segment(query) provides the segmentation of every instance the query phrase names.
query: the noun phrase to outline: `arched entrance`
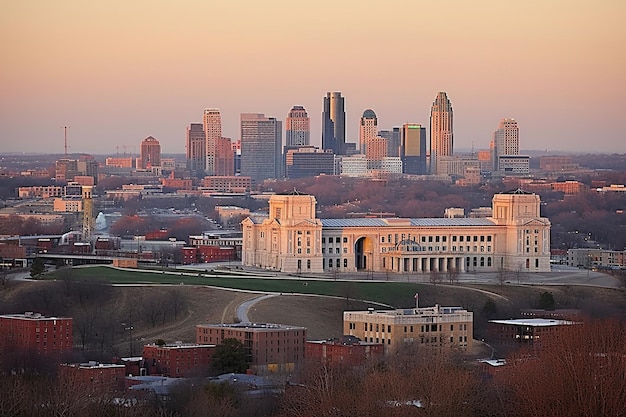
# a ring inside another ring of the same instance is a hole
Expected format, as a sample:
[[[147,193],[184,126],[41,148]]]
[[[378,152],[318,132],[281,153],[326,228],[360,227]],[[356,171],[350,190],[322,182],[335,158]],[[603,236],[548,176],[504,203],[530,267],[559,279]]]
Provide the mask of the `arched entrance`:
[[[355,266],[358,271],[364,271],[366,270],[373,271],[373,240],[367,237],[362,237],[356,240],[354,254],[355,252]]]

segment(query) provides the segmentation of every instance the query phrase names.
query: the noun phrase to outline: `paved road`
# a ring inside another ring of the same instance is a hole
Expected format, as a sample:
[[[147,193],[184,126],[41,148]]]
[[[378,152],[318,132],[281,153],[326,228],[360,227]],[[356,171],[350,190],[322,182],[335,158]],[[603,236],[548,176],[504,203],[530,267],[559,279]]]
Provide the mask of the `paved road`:
[[[237,308],[237,312],[236,312],[238,320],[243,323],[249,323],[250,321],[248,317],[248,312],[251,307],[258,302],[270,298],[275,297],[279,294],[267,294],[260,296],[244,302],[240,304]]]

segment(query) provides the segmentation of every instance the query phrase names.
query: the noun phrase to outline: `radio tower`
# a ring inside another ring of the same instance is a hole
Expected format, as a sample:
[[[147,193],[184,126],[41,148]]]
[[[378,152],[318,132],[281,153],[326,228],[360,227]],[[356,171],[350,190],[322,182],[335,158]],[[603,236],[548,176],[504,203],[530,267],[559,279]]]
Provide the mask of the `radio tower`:
[[[68,152],[67,135],[67,131],[68,127],[66,126],[64,126],[64,153],[66,157]]]

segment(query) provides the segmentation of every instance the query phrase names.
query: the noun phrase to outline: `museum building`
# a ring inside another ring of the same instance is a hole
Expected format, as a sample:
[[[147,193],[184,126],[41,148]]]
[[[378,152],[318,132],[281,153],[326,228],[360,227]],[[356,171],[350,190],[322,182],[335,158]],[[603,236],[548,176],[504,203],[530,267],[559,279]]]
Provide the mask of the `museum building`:
[[[290,273],[376,272],[402,273],[495,272],[499,271],[546,272],[550,271],[550,221],[540,215],[540,200],[539,195],[519,190],[495,194],[492,200],[492,216],[485,218],[374,218],[316,219],[316,200],[314,196],[296,192],[273,195],[269,201],[269,213],[268,217],[250,216],[243,221],[242,265]]]

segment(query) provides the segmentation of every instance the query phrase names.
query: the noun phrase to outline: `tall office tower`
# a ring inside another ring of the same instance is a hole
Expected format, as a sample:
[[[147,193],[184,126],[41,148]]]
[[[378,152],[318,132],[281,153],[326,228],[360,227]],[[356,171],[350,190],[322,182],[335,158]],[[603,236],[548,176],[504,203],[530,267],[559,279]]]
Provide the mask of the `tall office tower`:
[[[359,140],[360,152],[363,154],[367,154],[367,144],[368,140],[376,137],[378,130],[377,123],[377,119],[376,115],[374,111],[370,109],[366,109],[363,114],[360,120],[359,135]]]
[[[519,155],[519,129],[517,123],[514,119],[502,119],[497,130],[493,133],[493,151],[494,155],[493,160],[495,172],[501,170],[499,159],[502,156]]]
[[[303,106],[293,106],[286,119],[286,146],[292,148],[290,147],[310,146],[310,120],[306,111]]]
[[[388,156],[387,151],[387,139],[380,136],[375,136],[366,139],[365,146],[366,151],[365,155],[368,160],[381,160]]]
[[[161,165],[161,149],[159,141],[153,137],[149,136],[141,142],[140,149],[140,169],[149,169],[152,167],[157,167]]]
[[[214,175],[221,176],[233,176],[235,173],[235,160],[233,148],[230,138],[223,137],[218,139],[216,146],[215,167]]]
[[[187,167],[193,174],[201,170],[203,174],[206,163],[206,150],[205,135],[203,127],[203,124],[197,123],[191,123],[186,130],[186,147]]]
[[[430,123],[430,173],[437,174],[443,173],[438,171],[437,162],[437,158],[443,156],[453,156],[453,111],[451,103],[447,96],[446,92],[439,92],[431,108]]]
[[[263,114],[251,113],[241,113],[241,174],[250,177],[253,183],[259,183],[266,179],[274,179],[283,177],[282,170],[283,165],[281,152],[282,136],[282,123],[274,118],[267,117]]]
[[[400,149],[400,156],[403,166],[403,173],[417,175],[427,174],[426,151],[426,128],[418,124],[407,123],[402,126],[402,137]]]
[[[345,154],[345,104],[340,92],[328,92],[323,102],[322,125],[322,148],[325,150],[332,150],[334,154],[341,155]]]
[[[205,143],[206,147],[205,152],[206,157],[205,166],[205,171],[206,175],[215,175],[216,148],[219,140],[222,136],[221,121],[221,117],[219,109],[214,108],[212,109],[205,109],[203,117],[203,127],[205,135]]]
[[[388,157],[400,157],[399,150],[401,143],[401,136],[402,132],[400,127],[393,127],[393,130],[380,130],[377,135],[387,139],[387,147],[388,145],[387,154]]]

